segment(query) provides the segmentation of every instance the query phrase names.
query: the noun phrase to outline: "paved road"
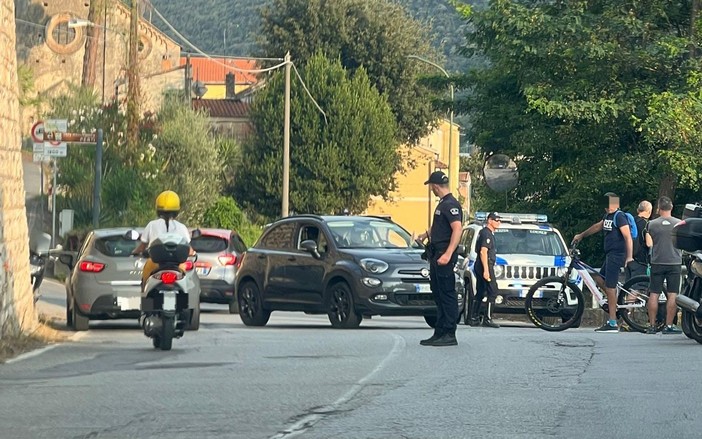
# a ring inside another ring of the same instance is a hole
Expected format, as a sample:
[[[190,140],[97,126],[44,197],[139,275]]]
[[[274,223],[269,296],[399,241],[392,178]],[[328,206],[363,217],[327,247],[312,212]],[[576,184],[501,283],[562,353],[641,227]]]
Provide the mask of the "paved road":
[[[325,317],[291,313],[276,313],[265,328],[247,328],[223,307],[207,306],[200,331],[175,341],[172,352],[155,351],[133,322],[97,322],[78,340],[61,345],[34,357],[0,366],[0,438],[289,438],[508,438],[699,437],[702,420],[697,411],[702,393],[697,365],[702,359],[702,346],[681,336],[630,334],[597,334],[587,328],[553,334],[523,325],[496,330],[459,327],[457,348],[431,348],[418,346],[418,340],[430,334],[421,318],[381,318],[364,321],[359,331],[332,330]],[[41,310],[63,314],[61,286],[47,281]]]

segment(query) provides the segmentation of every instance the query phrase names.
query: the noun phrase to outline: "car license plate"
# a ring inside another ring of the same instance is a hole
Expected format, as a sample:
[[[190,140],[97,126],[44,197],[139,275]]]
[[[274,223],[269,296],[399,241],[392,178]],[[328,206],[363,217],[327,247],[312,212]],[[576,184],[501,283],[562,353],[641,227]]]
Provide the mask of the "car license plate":
[[[543,290],[538,290],[534,292],[533,298],[542,298],[543,296]],[[529,291],[529,289],[522,289],[519,294],[519,297],[524,298],[526,297]]]
[[[117,297],[117,304],[122,311],[139,310],[140,308],[140,297]]]
[[[160,291],[163,295],[163,310],[168,311],[174,311],[176,308],[176,291]]]
[[[196,267],[196,274],[200,276],[204,276],[208,275],[210,271],[210,267]]]
[[[415,284],[416,292],[421,293],[431,293],[431,288],[430,284],[426,283],[427,284]]]

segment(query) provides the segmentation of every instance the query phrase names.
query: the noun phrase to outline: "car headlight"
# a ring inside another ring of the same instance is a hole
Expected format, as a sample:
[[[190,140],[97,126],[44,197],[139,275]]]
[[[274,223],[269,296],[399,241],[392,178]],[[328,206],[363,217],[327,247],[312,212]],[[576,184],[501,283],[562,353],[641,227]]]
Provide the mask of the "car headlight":
[[[388,270],[389,266],[386,262],[377,259],[369,258],[365,258],[360,261],[360,266],[366,271],[370,273],[376,274],[380,274]]]
[[[495,265],[494,268],[495,277],[498,278],[502,277],[502,276],[504,273],[504,266],[500,265]]]

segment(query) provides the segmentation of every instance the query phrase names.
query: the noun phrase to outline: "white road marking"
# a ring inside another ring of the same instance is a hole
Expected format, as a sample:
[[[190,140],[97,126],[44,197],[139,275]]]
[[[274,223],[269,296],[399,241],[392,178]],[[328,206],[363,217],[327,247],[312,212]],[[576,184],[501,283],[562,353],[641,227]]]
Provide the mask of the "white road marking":
[[[24,360],[35,357],[53,349],[61,345],[66,343],[64,342],[58,343],[49,345],[42,348],[25,353],[4,362],[4,364],[8,364]],[[68,341],[74,342],[79,340],[87,335],[88,331],[78,332],[72,336],[68,338]]]
[[[363,389],[367,382],[371,379],[378,373],[385,368],[387,364],[402,352],[406,345],[405,339],[396,334],[392,334],[394,341],[394,346],[388,355],[369,373],[352,386],[350,390],[328,406],[317,409],[315,413],[309,414],[286,428],[281,432],[271,437],[270,439],[288,439],[299,435],[303,433],[326,416],[327,413],[336,411],[350,400]]]

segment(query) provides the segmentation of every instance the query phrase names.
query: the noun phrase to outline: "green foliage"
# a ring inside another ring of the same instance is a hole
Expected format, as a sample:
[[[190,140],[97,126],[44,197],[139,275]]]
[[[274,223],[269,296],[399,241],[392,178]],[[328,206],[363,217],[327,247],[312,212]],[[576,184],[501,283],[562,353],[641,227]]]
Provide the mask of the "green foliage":
[[[41,96],[32,96],[34,93],[34,76],[31,67],[25,64],[19,64],[17,67],[18,80],[19,84],[19,102],[22,107],[32,106],[37,108],[41,103]]]
[[[268,56],[282,56],[290,49],[294,62],[305,63],[320,51],[330,59],[340,58],[342,66],[351,72],[363,67],[372,83],[387,99],[398,123],[398,138],[401,142],[417,140],[427,133],[436,116],[432,109],[429,90],[415,81],[419,72],[426,71],[427,65],[407,58],[410,54],[432,58],[434,54],[429,44],[428,29],[419,22],[411,18],[403,7],[388,0],[274,0],[262,11],[262,53]]]
[[[653,200],[661,193],[672,193],[676,185],[694,191],[700,190],[700,101],[696,77],[700,67],[699,58],[690,56],[690,2],[668,2],[660,0],[635,5],[614,0],[594,2],[557,2],[498,0],[484,10],[473,10],[465,20],[471,26],[463,52],[488,58],[490,64],[464,76],[463,81],[472,91],[458,107],[471,116],[470,140],[488,154],[498,152],[514,156],[520,171],[520,185],[505,197],[506,209],[547,213],[568,237],[602,218],[598,202],[605,191],[614,190],[622,196],[625,207],[633,209],[641,199]],[[592,238],[591,251],[599,248]]]
[[[386,195],[393,186],[393,173],[401,167],[395,144],[395,122],[387,102],[372,86],[364,69],[359,68],[352,77],[343,68],[339,60],[333,62],[320,55],[315,55],[300,72],[321,107],[326,113],[327,119],[318,111],[298,82],[294,82],[291,90],[290,187],[290,209],[295,212],[330,213],[348,208],[355,212],[365,210],[370,194]],[[281,198],[283,130],[283,95],[284,83],[282,73],[271,78],[266,88],[259,93],[250,113],[256,133],[242,149],[246,164],[237,175],[234,194],[244,207],[254,209],[268,219],[276,217],[280,214]]]
[[[232,198],[224,196],[217,199],[217,201],[204,212],[202,223],[202,227],[215,228],[223,228],[233,230],[238,230],[242,225],[246,223],[246,219],[242,211]]]

